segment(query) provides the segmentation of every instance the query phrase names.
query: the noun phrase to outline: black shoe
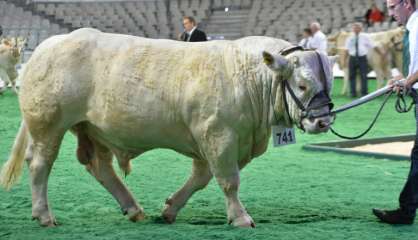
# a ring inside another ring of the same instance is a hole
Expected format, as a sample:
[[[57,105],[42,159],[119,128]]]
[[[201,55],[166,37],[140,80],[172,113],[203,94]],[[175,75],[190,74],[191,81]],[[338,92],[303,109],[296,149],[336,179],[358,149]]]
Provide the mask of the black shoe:
[[[407,214],[403,211],[401,209],[393,210],[387,210],[373,209],[373,214],[383,222],[391,224],[404,224],[408,225],[413,224],[415,216],[412,216]]]

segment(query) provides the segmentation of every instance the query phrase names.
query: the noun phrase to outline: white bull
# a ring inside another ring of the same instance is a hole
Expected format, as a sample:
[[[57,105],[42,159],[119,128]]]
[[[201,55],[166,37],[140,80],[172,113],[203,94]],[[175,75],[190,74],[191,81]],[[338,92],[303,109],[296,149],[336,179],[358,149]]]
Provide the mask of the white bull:
[[[404,28],[397,28],[391,30],[373,33],[369,33],[368,35],[376,46],[384,53],[383,57],[374,49],[370,50],[367,56],[369,66],[371,70],[376,72],[377,88],[381,88],[385,84],[384,80],[392,79],[391,68],[396,68],[400,71],[402,71],[402,40],[404,32]],[[349,93],[349,77],[348,58],[348,54],[346,54],[345,43],[348,38],[352,33],[343,31],[327,38],[330,43],[329,54],[337,54],[345,57],[340,57],[338,61],[339,66],[344,72],[344,80],[341,94],[345,95]],[[360,85],[358,82],[356,91],[359,92]]]
[[[272,124],[281,123],[288,126],[297,121],[310,133],[327,132],[331,120],[330,116],[314,119],[300,118],[301,111],[297,108],[289,93],[286,94],[290,118],[286,115],[281,86],[282,81],[288,81],[295,94],[305,105],[324,87],[318,77],[321,71],[316,53],[312,51],[296,51],[284,57],[278,54],[281,49],[291,46],[288,42],[268,37],[249,37],[234,41],[217,41],[202,43],[187,43],[168,40],[154,40],[124,35],[103,33],[93,29],[81,29],[67,35],[55,36],[43,42],[34,52],[22,74],[22,83],[19,98],[23,119],[9,160],[2,169],[1,184],[9,189],[16,180],[22,170],[23,158],[27,160],[30,170],[32,190],[32,214],[42,225],[51,226],[56,225],[47,200],[47,180],[65,132],[70,129],[78,138],[77,157],[92,175],[114,196],[130,219],[136,221],[144,218],[143,209],[116,175],[112,166],[112,156],[116,155],[120,167],[127,175],[130,171],[130,160],[147,151],[157,148],[168,148],[193,158],[193,168],[191,176],[184,186],[168,199],[162,214],[165,220],[170,223],[174,221],[177,214],[194,192],[205,187],[214,175],[226,195],[228,221],[234,225],[247,227],[255,225],[238,198],[239,172],[250,160],[266,151]],[[320,55],[329,90],[332,83],[331,60],[325,55]],[[329,112],[329,106],[324,106],[314,111],[319,114]]]
[[[6,87],[10,84],[13,90],[17,93],[16,85],[16,81],[18,74],[16,70],[16,65],[20,63],[22,51],[26,40],[21,38],[13,38],[9,39],[2,39],[0,46],[0,79],[4,81]]]

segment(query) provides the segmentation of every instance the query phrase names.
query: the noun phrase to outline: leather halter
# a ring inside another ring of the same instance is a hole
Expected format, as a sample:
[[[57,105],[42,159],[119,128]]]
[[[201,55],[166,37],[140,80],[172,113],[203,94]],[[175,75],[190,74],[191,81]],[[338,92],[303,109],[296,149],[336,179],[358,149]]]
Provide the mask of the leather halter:
[[[328,91],[328,87],[325,75],[325,72],[322,60],[320,56],[319,52],[311,49],[305,49],[300,46],[292,46],[284,49],[279,52],[282,56],[286,56],[296,51],[315,51],[320,67],[320,80],[323,86],[323,89],[316,93],[312,99],[309,102],[306,108],[302,102],[298,99],[296,95],[290,86],[287,79],[283,80],[281,84],[283,100],[284,101],[286,113],[290,120],[292,119],[289,112],[289,108],[288,103],[286,97],[286,89],[291,96],[293,100],[301,111],[300,121],[297,126],[303,130],[304,130],[302,123],[303,118],[313,119],[321,117],[328,115],[331,115],[331,111],[333,107],[333,104],[329,96]],[[329,109],[329,113],[327,114],[316,115],[312,113],[312,111],[323,107],[328,105]]]

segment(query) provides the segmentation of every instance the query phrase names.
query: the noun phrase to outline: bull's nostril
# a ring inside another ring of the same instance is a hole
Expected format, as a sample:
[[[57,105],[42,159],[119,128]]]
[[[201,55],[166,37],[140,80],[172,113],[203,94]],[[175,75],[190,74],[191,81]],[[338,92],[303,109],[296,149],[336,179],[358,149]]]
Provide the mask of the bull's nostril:
[[[327,127],[327,125],[324,121],[320,120],[319,119],[318,124],[319,128],[323,128]]]

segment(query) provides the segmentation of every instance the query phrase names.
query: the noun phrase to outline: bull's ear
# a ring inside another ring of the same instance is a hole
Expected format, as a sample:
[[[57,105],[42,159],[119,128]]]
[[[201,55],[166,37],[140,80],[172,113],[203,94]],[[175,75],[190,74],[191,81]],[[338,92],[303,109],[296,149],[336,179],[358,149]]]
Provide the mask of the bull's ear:
[[[264,62],[268,67],[274,71],[282,71],[288,68],[289,64],[288,60],[282,56],[280,55],[274,55],[268,52],[264,51],[262,52]]]
[[[7,39],[3,39],[2,41],[2,45],[3,44],[10,47],[11,45],[11,44],[10,40],[6,38]]]
[[[339,59],[339,55],[334,55],[336,56],[328,56],[328,57],[331,67],[335,66],[334,65],[338,60]]]

